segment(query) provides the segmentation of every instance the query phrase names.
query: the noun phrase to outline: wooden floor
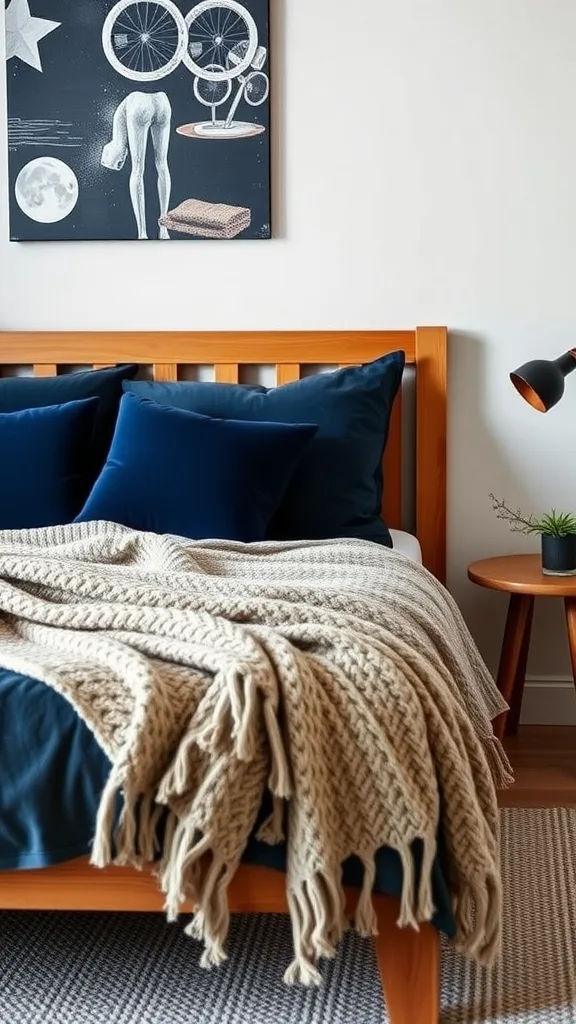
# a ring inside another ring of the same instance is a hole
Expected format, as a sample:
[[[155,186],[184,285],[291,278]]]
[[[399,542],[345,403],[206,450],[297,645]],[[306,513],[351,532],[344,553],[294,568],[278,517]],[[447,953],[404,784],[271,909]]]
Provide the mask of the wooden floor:
[[[553,726],[522,726],[517,737],[506,738],[505,744],[514,769],[516,781],[512,788],[500,794],[500,806],[546,807],[558,805],[563,806],[576,806],[576,727]]]

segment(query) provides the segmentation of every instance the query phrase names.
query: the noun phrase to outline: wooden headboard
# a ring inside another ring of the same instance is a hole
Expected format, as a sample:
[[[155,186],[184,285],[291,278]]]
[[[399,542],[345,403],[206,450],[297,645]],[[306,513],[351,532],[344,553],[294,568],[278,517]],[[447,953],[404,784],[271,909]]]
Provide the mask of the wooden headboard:
[[[405,350],[407,363],[416,367],[415,489],[416,532],[422,548],[424,563],[441,581],[445,581],[446,561],[446,363],[447,331],[441,327],[425,327],[410,331],[152,332],[0,332],[0,377],[4,368],[31,365],[35,374],[41,376],[53,375],[66,366],[87,366],[100,367],[123,362],[133,362],[152,367],[155,380],[178,380],[180,366],[213,364],[217,382],[238,382],[241,366],[275,364],[277,384],[299,379],[302,365],[353,365],[367,362],[398,349]],[[402,404],[400,396],[395,405],[384,464],[386,482],[382,512],[389,527],[402,528]]]

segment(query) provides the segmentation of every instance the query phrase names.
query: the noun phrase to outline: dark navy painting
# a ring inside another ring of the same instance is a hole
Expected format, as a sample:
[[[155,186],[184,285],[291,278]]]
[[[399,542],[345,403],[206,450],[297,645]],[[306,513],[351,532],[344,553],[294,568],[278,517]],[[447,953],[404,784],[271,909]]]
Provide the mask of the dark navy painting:
[[[6,56],[7,63],[10,230],[11,240],[157,239],[172,240],[270,238],[269,71],[268,0],[177,0],[5,0]]]

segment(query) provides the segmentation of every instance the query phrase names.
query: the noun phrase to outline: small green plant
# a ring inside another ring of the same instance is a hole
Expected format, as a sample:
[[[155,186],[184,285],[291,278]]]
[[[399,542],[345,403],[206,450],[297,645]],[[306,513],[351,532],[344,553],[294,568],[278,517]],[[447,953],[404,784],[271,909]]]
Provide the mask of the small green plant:
[[[559,538],[576,533],[576,514],[556,512],[555,508],[538,519],[531,515],[525,516],[520,509],[514,510],[510,508],[504,500],[497,499],[494,495],[490,493],[493,509],[497,518],[503,520],[508,523],[512,532],[520,532],[526,534],[548,535]]]

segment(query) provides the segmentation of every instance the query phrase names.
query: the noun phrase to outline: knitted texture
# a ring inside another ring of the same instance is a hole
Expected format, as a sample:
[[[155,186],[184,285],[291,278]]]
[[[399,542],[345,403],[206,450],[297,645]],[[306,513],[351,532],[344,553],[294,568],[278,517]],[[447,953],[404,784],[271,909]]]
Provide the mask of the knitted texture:
[[[157,872],[171,920],[188,898],[198,909],[187,932],[204,942],[203,965],[220,964],[229,923],[227,891],[257,817],[267,787],[273,795],[273,810],[259,837],[277,843],[287,831],[287,890],[296,952],[285,981],[318,983],[317,958],[333,956],[346,925],[340,864],[355,853],[365,868],[354,924],[362,934],[373,934],[376,924],[372,903],[376,850],[385,845],[398,851],[404,868],[399,925],[413,927],[432,916],[431,870],[439,827],[443,833],[461,951],[489,963],[498,951],[501,907],[495,785],[510,782],[509,763],[491,731],[491,719],[506,709],[450,595],[422,566],[378,545],[356,540],[252,545],[224,542],[193,542],[138,532],[110,523],[82,524],[0,534],[0,666],[36,677],[62,694],[87,724],[113,764],[97,817],[91,861],[100,868],[112,862],[138,866],[160,858]],[[417,837],[424,843],[424,865],[417,880],[409,848]],[[160,851],[155,829],[167,807],[168,818]],[[124,797],[119,829],[113,835],[118,793]]]

